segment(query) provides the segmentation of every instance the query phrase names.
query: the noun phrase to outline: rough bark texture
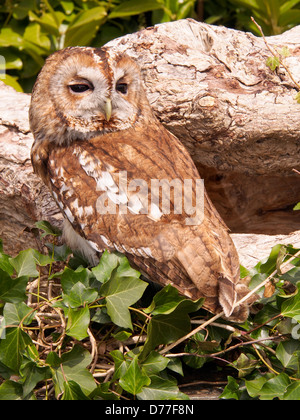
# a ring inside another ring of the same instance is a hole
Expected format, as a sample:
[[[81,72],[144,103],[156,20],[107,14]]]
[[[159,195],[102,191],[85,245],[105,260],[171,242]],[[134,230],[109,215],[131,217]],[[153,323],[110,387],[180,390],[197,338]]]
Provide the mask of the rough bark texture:
[[[39,238],[37,230],[34,226],[34,222],[40,220],[48,220],[58,224],[62,217],[48,190],[37,176],[33,172],[30,157],[30,151],[33,140],[29,127],[28,112],[30,101],[30,95],[20,93],[0,82],[0,237],[4,240],[4,251],[14,255],[24,249],[31,247],[41,248],[42,244]]]
[[[249,34],[220,27],[216,27],[188,20],[159,25],[113,41],[109,45],[136,58],[141,66],[148,97],[158,118],[186,145],[198,167],[210,196],[226,222],[230,226],[243,265],[251,267],[260,259],[268,255],[272,246],[278,243],[289,243],[300,248],[300,231],[296,232],[300,225],[300,212],[293,212],[292,207],[300,198],[300,176],[293,172],[293,168],[299,168],[300,154],[300,106],[294,99],[296,91],[284,69],[274,74],[265,65],[266,58],[270,55],[262,40]],[[61,222],[61,216],[47,189],[33,173],[30,161],[30,150],[33,139],[28,126],[28,109],[31,95],[18,93],[0,82],[0,232],[6,252],[13,254],[31,246],[43,247],[34,225],[35,220],[47,219],[58,226]],[[284,60],[296,79],[300,80],[300,47],[295,44],[300,35],[300,26],[280,36],[267,38],[271,46],[288,46],[292,55]],[[269,236],[262,233],[274,234]]]
[[[272,72],[266,65],[266,59],[271,55],[264,43],[263,39],[250,34],[222,27],[211,26],[188,19],[156,26],[115,40],[107,44],[121,52],[125,52],[135,58],[141,66],[149,99],[154,110],[165,125],[184,142],[194,160],[208,167],[223,171],[231,171],[256,175],[260,174],[281,173],[289,174],[291,170],[299,164],[300,145],[299,141],[300,121],[300,109],[294,98],[297,92],[293,83],[283,69],[276,73]],[[268,38],[269,45],[280,48],[287,45],[292,55],[284,61],[296,79],[300,80],[300,26],[280,36]]]
[[[293,83],[285,70],[281,68],[273,73],[266,65],[266,61],[271,55],[263,40],[249,33],[209,25],[188,19],[156,26],[112,41],[108,45],[135,58],[141,66],[149,99],[156,114],[164,125],[184,143],[198,167],[211,198],[231,229],[238,232],[275,233],[289,233],[300,227],[300,214],[292,211],[293,206],[300,196],[299,176],[293,172],[293,168],[299,168],[300,146],[300,106],[294,99],[297,92]],[[281,35],[267,38],[271,47],[280,49],[284,46],[288,47],[291,54],[284,61],[296,80],[300,81],[300,26]]]

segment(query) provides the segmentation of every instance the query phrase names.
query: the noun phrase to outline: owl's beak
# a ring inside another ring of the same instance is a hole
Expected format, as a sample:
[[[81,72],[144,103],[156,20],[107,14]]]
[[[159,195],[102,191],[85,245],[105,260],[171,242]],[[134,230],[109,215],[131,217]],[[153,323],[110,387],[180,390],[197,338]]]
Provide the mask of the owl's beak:
[[[109,99],[108,97],[105,103],[104,108],[105,118],[107,122],[110,120],[112,112],[112,105],[110,97]]]

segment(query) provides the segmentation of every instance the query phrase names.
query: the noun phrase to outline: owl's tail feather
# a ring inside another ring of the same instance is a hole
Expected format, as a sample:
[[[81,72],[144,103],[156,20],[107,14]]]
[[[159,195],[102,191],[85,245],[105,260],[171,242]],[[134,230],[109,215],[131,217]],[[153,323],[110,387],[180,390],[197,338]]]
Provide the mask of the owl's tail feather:
[[[185,244],[177,253],[177,258],[197,288],[201,296],[206,298],[203,307],[214,313],[224,311],[225,317],[235,322],[243,322],[247,319],[249,312],[249,304],[252,304],[257,298],[257,296],[253,296],[236,308],[233,306],[243,297],[249,293],[249,289],[240,279],[239,262],[237,252],[229,236],[226,247],[217,246],[212,239],[205,241],[205,237],[203,234],[201,238],[197,237]]]
[[[237,294],[235,284],[230,280],[228,278],[221,275],[218,280],[219,291],[218,298],[226,317],[230,317],[234,309],[234,306],[237,300]]]

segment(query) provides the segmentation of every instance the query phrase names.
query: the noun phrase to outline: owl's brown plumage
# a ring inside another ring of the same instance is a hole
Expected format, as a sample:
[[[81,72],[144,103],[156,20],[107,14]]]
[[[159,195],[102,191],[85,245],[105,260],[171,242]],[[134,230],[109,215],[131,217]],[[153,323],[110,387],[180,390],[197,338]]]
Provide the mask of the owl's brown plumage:
[[[49,57],[37,80],[33,92],[30,113],[30,123],[35,139],[32,149],[32,165],[48,186],[67,220],[65,236],[70,245],[78,247],[92,259],[95,252],[118,250],[152,280],[164,285],[171,283],[183,294],[194,299],[205,296],[204,307],[214,313],[223,311],[230,320],[243,321],[248,317],[248,302],[233,310],[234,303],[250,291],[240,280],[239,262],[237,253],[225,225],[205,192],[202,198],[204,213],[196,211],[193,215],[184,205],[185,181],[190,180],[189,198],[193,209],[198,198],[197,182],[200,178],[194,163],[180,141],[165,129],[153,115],[142,86],[139,70],[133,60],[123,55],[115,55],[111,50],[75,47],[60,51]],[[169,195],[168,189],[151,189],[159,182],[178,187]],[[170,211],[164,211],[162,200],[169,198]]]

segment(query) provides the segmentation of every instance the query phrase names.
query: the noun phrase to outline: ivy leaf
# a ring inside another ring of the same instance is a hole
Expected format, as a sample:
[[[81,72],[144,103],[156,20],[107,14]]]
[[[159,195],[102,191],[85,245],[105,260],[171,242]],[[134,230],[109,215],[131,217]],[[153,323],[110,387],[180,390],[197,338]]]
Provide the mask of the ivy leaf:
[[[28,249],[23,251],[22,251],[14,258],[10,258],[9,262],[13,266],[17,273],[18,277],[25,276],[34,277],[38,277],[39,273],[36,268],[36,265],[42,266],[46,266],[52,262],[52,258],[48,255],[44,255],[33,249]]]
[[[14,258],[10,258],[10,264],[13,266],[17,273],[19,277],[24,276],[34,277],[38,277],[39,273],[36,268],[36,263],[34,257],[34,251],[33,249],[29,249],[27,250],[22,251]]]
[[[13,12],[13,17],[18,20],[20,20],[26,18],[28,14],[29,10],[31,10],[35,9],[35,4],[34,0],[22,0],[14,7]]]
[[[268,304],[266,304],[258,314],[256,314],[254,318],[254,322],[259,325],[260,324],[262,324],[268,322],[268,320],[275,316],[280,314],[280,310],[272,305]]]
[[[151,351],[151,352],[143,363],[143,367],[147,374],[154,374],[158,373],[166,368],[170,361],[171,360],[161,355],[157,352],[155,351]]]
[[[110,323],[112,321],[107,313],[107,308],[105,307],[101,307],[103,308],[97,308],[92,318],[92,321],[95,322],[102,324]]]
[[[179,303],[183,301],[185,298],[179,295],[178,290],[174,287],[170,285],[166,285],[163,289],[156,293],[150,306],[144,310],[147,313],[152,313],[152,315],[165,314],[170,313],[175,310]]]
[[[56,227],[52,225],[47,221],[43,220],[36,222],[35,225],[38,229],[42,230],[44,233],[41,234],[41,238],[42,238],[48,235],[55,236],[60,236],[62,235],[62,231]]]
[[[64,384],[67,381],[73,381],[79,385],[83,393],[87,396],[96,389],[96,384],[92,375],[87,368],[87,367],[92,361],[91,355],[88,350],[83,349],[80,345],[75,345],[71,351],[63,354],[60,358],[54,353],[49,354],[46,361],[50,366],[54,383],[56,396],[65,391]]]
[[[47,354],[46,363],[52,368],[56,368],[60,366],[61,363],[62,365],[62,360],[56,353],[52,351],[53,352],[49,352],[48,356]]]
[[[285,393],[287,389],[287,388],[290,384],[290,380],[287,374],[283,373],[280,373],[280,374],[271,379],[268,380],[263,386],[260,391],[260,399],[263,400],[274,400],[272,399],[277,398],[281,399]]]
[[[250,275],[250,271],[246,268],[244,266],[240,265],[240,276],[241,278],[245,278],[245,277]]]
[[[31,11],[29,11],[28,15],[31,22],[35,22],[39,24],[42,29],[47,33],[51,34],[57,37],[60,35],[59,32],[59,25],[61,22],[59,22],[55,19],[51,13],[43,13],[40,17]],[[61,21],[62,21],[63,17],[63,13],[56,12],[56,16],[58,17],[59,16]]]
[[[186,356],[185,355],[183,359],[185,363],[185,364],[195,369],[199,369],[206,363],[207,359],[207,357],[194,357],[197,355],[201,355],[206,354],[208,353],[208,349],[203,349],[201,348],[201,344],[207,344],[209,343],[204,341],[204,336],[202,337],[201,331],[193,336],[193,340],[189,340],[185,346],[183,350],[187,353],[193,353],[196,355],[194,356],[190,355]],[[215,343],[215,347],[217,347],[217,343]]]
[[[112,274],[120,279],[124,278],[125,277],[133,277],[139,279],[140,275],[140,272],[132,268],[128,260],[124,255],[120,254],[119,255],[119,265],[116,270]]]
[[[280,61],[278,57],[274,56],[267,58],[266,65],[273,71],[275,71],[280,65]]]
[[[239,385],[235,378],[228,376],[227,378],[228,382],[220,396],[221,399],[232,399],[239,400],[241,395],[241,391],[239,389]]]
[[[25,364],[25,366],[22,366],[21,373],[22,375],[25,379],[23,385],[23,396],[24,398],[33,391],[38,382],[51,378],[51,372],[48,366],[44,367],[37,366],[37,364],[31,361],[30,361]]]
[[[18,77],[12,76],[6,73],[4,78],[3,81],[6,85],[13,87],[17,92],[23,92],[23,90],[21,86],[18,82]],[[0,72],[0,77],[1,75],[1,70]],[[1,40],[0,43],[1,45]]]
[[[71,1],[61,1],[60,3],[64,10],[67,15],[71,14],[73,11],[75,6],[73,2]]]
[[[238,358],[237,360],[233,362],[234,367],[238,370],[238,377],[241,378],[251,373],[253,370],[258,364],[258,362],[253,355],[249,354],[246,354],[242,353]]]
[[[82,391],[79,385],[74,381],[71,380],[67,382],[64,382],[63,387],[64,385],[64,393],[63,395],[62,400],[89,400],[89,399]]]
[[[188,313],[197,311],[202,305],[205,299],[199,299],[196,301],[180,297],[176,289],[169,285],[154,295],[153,302],[147,310],[151,310],[154,315],[151,319],[147,331],[147,339],[142,352],[143,358],[149,352],[154,349],[160,344],[168,344],[182,337],[190,331],[190,319]]]
[[[53,245],[52,243],[45,243],[49,251],[49,254],[52,255],[54,260],[57,261],[66,261],[69,255],[70,255],[73,253],[71,249],[65,244],[64,244],[60,246]]]
[[[300,280],[300,267],[294,267],[282,275],[280,276],[280,280],[286,280],[294,284],[298,283]],[[296,291],[297,293],[297,288]]]
[[[15,400],[23,400],[23,389],[22,384],[12,380],[7,380],[1,384],[0,389],[0,401]]]
[[[190,331],[190,319],[187,313],[185,313],[179,310],[174,310],[171,314],[161,315],[157,315],[152,317],[147,330],[147,339],[144,346],[142,353],[142,357],[145,357],[151,350],[155,349],[158,345],[163,344],[168,344],[175,341],[185,335]]]
[[[165,373],[159,373],[161,374],[151,375],[150,377],[151,381],[150,385],[144,387],[140,393],[136,396],[140,400],[189,400],[188,396],[180,392],[177,385],[176,380]]]
[[[26,26],[23,36],[24,48],[29,52],[30,52],[35,61],[42,67],[44,63],[43,55],[48,55],[51,51],[51,42],[48,36],[41,31],[41,26],[37,23],[33,22]]]
[[[171,358],[169,358],[169,362],[167,366],[168,370],[170,370],[182,376],[183,377],[184,375],[183,370],[182,363],[180,359],[181,358],[173,357]]]
[[[283,262],[287,254],[287,247],[284,245],[282,245],[278,253],[277,259],[276,262],[276,269],[279,274],[283,274],[281,272],[281,265]]]
[[[298,293],[294,296],[288,299],[284,300],[281,306],[281,314],[286,317],[292,318],[299,322],[300,322],[300,296],[299,289],[300,291],[300,286],[298,283]]]
[[[76,283],[81,282],[85,287],[89,287],[89,270],[81,266],[74,271],[68,267],[65,267],[64,271],[61,273],[59,275],[62,287],[64,294],[68,295],[71,291],[73,287]]]
[[[66,330],[66,334],[80,341],[87,337],[88,337],[87,329],[88,329],[90,321],[90,316],[89,309],[86,305],[86,307],[78,309],[69,308],[67,315],[68,320]]]
[[[110,352],[110,354],[114,360],[115,368],[115,369],[113,377],[114,380],[118,379],[123,376],[126,372],[129,366],[129,361],[125,359],[124,355],[123,354],[120,350],[114,350]]]
[[[77,282],[71,289],[68,294],[68,295],[63,294],[63,301],[66,305],[72,307],[70,308],[75,308],[80,306],[84,306],[86,303],[90,303],[92,302],[97,298],[98,294],[97,290],[91,288],[87,288],[83,283],[79,282]]]
[[[11,369],[16,373],[18,373],[21,363],[23,359],[23,352],[27,346],[31,344],[32,342],[31,338],[19,327],[13,328],[6,328],[6,334],[5,339],[0,341],[0,359],[2,363]]]
[[[300,342],[297,340],[290,340],[286,341],[280,342],[276,349],[276,356],[280,361],[285,368],[293,369],[297,371],[299,370],[299,365],[300,361],[299,357],[300,351]]]
[[[132,334],[133,333],[126,331],[122,330],[111,334],[116,340],[120,341],[124,341],[128,339]]]
[[[37,349],[33,343],[30,344],[30,345],[26,347],[24,354],[26,358],[27,358],[35,363],[38,363],[39,361],[39,353]]]
[[[15,48],[23,47],[23,41],[22,37],[19,33],[14,31],[13,29],[9,27],[5,27],[0,30],[0,46],[3,47],[17,47]]]
[[[280,244],[276,245],[272,248],[269,256],[265,262],[259,262],[256,266],[255,268],[258,268],[258,272],[260,273],[264,273],[270,275],[276,268],[277,261],[281,256],[282,250],[282,246],[283,245]]]
[[[143,294],[147,286],[147,283],[135,277],[122,277],[122,271],[115,270],[110,280],[103,284],[100,290],[101,295],[106,297],[107,312],[113,322],[117,325],[124,328],[132,329],[131,317],[128,308],[130,306],[139,300]]]
[[[1,269],[6,272],[11,276],[13,275],[14,271],[14,269],[9,260],[11,258],[7,255],[2,253],[0,253],[0,269]]]
[[[284,57],[289,57],[291,54],[291,52],[289,48],[285,46],[284,46],[279,50],[279,54]]]
[[[151,380],[138,365],[138,356],[135,356],[131,362],[125,374],[121,378],[119,382],[120,386],[126,391],[134,395],[139,394],[144,386],[150,385]]]
[[[3,310],[3,315],[5,320],[5,324],[8,325],[19,325],[22,320],[24,325],[30,325],[35,315],[35,312],[32,312],[32,308],[28,307],[24,302],[21,302],[16,304],[14,303],[6,303]],[[30,313],[28,317],[25,315],[29,314]]]
[[[154,296],[153,301],[149,307],[144,311],[147,313],[152,313],[152,315],[165,314],[169,314],[178,309],[188,313],[189,312],[194,312],[201,308],[202,304],[204,303],[204,299],[200,299],[193,301],[184,297],[180,296],[178,290],[171,285],[167,285]]]
[[[96,267],[92,268],[92,271],[96,278],[99,282],[104,283],[109,280],[113,271],[113,270],[117,268],[120,262],[120,257],[115,253],[110,253],[106,250],[105,250],[100,259],[99,263]]]
[[[300,92],[299,92],[295,95],[294,99],[298,102],[296,103],[300,103]],[[300,203],[298,203],[294,208],[293,210],[300,210]]]
[[[282,400],[294,400],[299,401],[300,399],[300,385],[299,381],[294,381],[293,383],[288,386],[282,398]]]
[[[24,276],[15,278],[11,278],[8,273],[0,269],[0,300],[6,302],[17,303],[26,300],[26,288],[28,281],[28,277]]]
[[[264,384],[267,382],[268,378],[266,377],[267,375],[263,376],[259,376],[255,379],[251,380],[245,380],[245,383],[248,394],[253,398],[257,397],[260,395],[260,391]]]
[[[140,273],[132,268],[131,267],[128,260],[124,255],[117,253],[109,253],[106,249],[100,258],[99,264],[95,267],[91,269],[94,275],[99,282],[104,283],[110,279],[113,274],[119,278],[126,277],[133,277],[140,278]]]
[[[104,383],[99,383],[97,387],[89,396],[92,400],[98,399],[105,400],[119,400],[119,397],[109,389],[109,388],[111,384],[110,382],[106,382]]]

